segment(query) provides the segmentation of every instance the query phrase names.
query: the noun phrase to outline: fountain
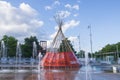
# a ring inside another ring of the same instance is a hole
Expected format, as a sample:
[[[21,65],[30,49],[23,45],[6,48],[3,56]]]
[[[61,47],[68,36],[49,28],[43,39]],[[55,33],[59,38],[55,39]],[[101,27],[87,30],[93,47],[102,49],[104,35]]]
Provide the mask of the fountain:
[[[17,73],[22,72],[26,72],[29,71],[21,68],[22,67],[25,65],[22,65],[23,61],[21,57],[22,57],[22,55],[21,46],[19,42],[17,42],[16,52],[16,56],[15,69],[15,78],[17,74]]]
[[[7,56],[6,49],[4,41],[1,41],[1,64],[6,64],[7,62]]]
[[[91,79],[90,68],[89,70],[90,65],[89,64],[88,53],[85,53],[85,80],[93,80]]]
[[[73,68],[64,68],[66,69],[61,68],[57,69],[58,68],[50,68],[48,69],[40,67],[42,66],[41,63],[41,56],[42,58],[41,52],[39,52],[38,57],[37,56],[39,62],[36,66],[36,64],[34,64],[34,60],[36,59],[37,51],[37,47],[34,41],[33,44],[33,49],[31,61],[32,64],[26,64],[28,65],[24,64],[24,65],[21,64],[22,60],[22,54],[21,47],[19,42],[17,42],[16,53],[15,64],[14,69],[15,67],[15,70],[11,70],[9,67],[9,69],[0,70],[0,79],[3,80],[9,80],[7,79],[14,80],[49,80],[47,79],[54,80],[93,80],[91,79],[98,80],[103,80],[104,78],[107,80],[105,76],[101,77],[102,74],[100,73],[96,74],[97,73],[93,73],[98,71],[93,69],[95,68],[91,68],[91,66],[89,62],[88,53],[85,53],[85,66],[79,69],[75,68],[71,69]],[[7,58],[5,54],[5,45],[3,40],[1,43],[1,47],[2,57],[6,58],[7,61]],[[25,69],[21,68],[25,66],[27,66],[32,69]],[[12,65],[10,64],[1,64],[6,66],[8,67]],[[96,75],[99,75],[100,74],[100,77],[97,77],[101,79],[97,79]],[[91,74],[93,74],[95,75],[91,77]],[[6,72],[4,72],[4,70],[8,71]],[[82,70],[81,70],[82,68],[84,69]],[[115,79],[118,80],[120,79]],[[3,61],[5,61],[4,59]],[[83,71],[83,74],[82,72]],[[1,76],[2,75],[4,76]]]
[[[33,42],[33,49],[32,53],[31,64],[34,64],[36,60],[35,56],[37,55],[37,47],[36,42]]]
[[[1,65],[0,63],[1,67],[0,65],[1,68],[0,73],[6,73],[11,72],[13,71],[9,69],[9,67],[7,57],[7,51],[4,41],[1,41],[1,51],[0,49],[1,53],[1,57],[0,55],[1,59],[0,57]]]
[[[15,68],[15,72],[12,72],[8,71],[7,74],[2,72],[3,70],[0,71],[0,79],[3,80],[9,80],[7,79],[14,80],[49,80],[47,79],[52,80],[93,80],[91,79],[96,80],[104,80],[102,79],[108,80],[112,80],[112,78],[110,79],[108,79],[104,76],[101,75],[107,75],[104,73],[105,74],[97,73],[99,74],[92,72],[95,70],[93,69],[92,69],[89,62],[88,53],[85,53],[85,66],[83,66],[84,69],[83,74],[81,68],[79,69],[74,68],[72,69],[73,68],[68,69],[64,69],[60,68],[61,69],[55,69],[57,68],[52,69],[48,70],[50,69],[41,68],[41,54],[39,51],[38,57],[39,61],[38,65],[36,65],[36,67],[35,71],[33,67],[32,68],[30,63],[30,65],[29,65],[32,70],[24,69],[25,70],[21,69],[21,67],[19,66],[24,66],[25,65],[20,65],[21,63],[22,59],[21,58],[22,54],[20,46],[20,44],[21,43],[17,42],[16,53],[16,59]],[[34,47],[33,52],[34,54],[33,55],[35,55],[34,51],[35,52],[34,48],[35,49],[36,49],[34,45],[33,49]],[[93,74],[95,75],[91,77],[91,74]],[[32,56],[32,58],[36,58],[33,56]],[[34,66],[35,66],[34,63],[32,66]],[[114,80],[118,80],[120,79],[116,79]],[[97,78],[96,76],[97,74]],[[110,75],[109,77],[111,77]],[[115,76],[114,78],[116,78]],[[4,76],[1,76],[2,75]],[[97,79],[98,78],[100,79]]]
[[[41,62],[41,52],[39,52],[38,56],[39,60],[38,67],[38,80],[41,80],[41,64],[40,66]]]
[[[20,68],[20,65],[22,61],[21,60],[22,53],[21,50],[20,44],[21,43],[17,42],[16,53],[16,68]]]
[[[0,72],[7,72],[8,70],[4,68],[8,68],[6,67],[7,61],[7,56],[6,49],[4,41],[1,41],[1,61],[0,59],[1,63],[1,71]]]

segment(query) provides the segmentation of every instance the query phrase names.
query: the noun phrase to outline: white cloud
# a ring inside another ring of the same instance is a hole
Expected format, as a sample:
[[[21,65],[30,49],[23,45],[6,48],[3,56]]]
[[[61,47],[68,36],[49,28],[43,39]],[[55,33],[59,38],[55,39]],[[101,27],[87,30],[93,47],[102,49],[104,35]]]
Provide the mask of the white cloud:
[[[79,51],[79,47],[78,43],[79,45],[78,41],[78,37],[74,36],[71,36],[67,39],[70,40],[73,46],[76,51]]]
[[[47,40],[47,48],[50,48],[51,46],[52,40]]]
[[[21,10],[22,11],[27,14],[32,15],[37,13],[36,10],[31,7],[27,4],[23,3],[21,3],[19,7]]]
[[[51,10],[53,8],[50,6],[45,6],[45,10]]]
[[[66,17],[70,16],[71,13],[68,11],[59,11],[57,14],[62,18],[66,18]]]
[[[62,31],[65,33],[68,29],[73,28],[79,25],[80,23],[80,21],[70,20],[72,21],[69,21],[65,23],[64,24],[62,27]],[[50,35],[51,36],[49,37],[53,39],[57,33],[58,27],[59,26],[55,26],[55,28],[56,32]]]
[[[71,6],[73,5],[67,4],[66,3],[65,8],[72,9],[79,10],[79,5],[76,5],[78,4]]]
[[[72,36],[71,36],[67,39],[70,40],[71,42],[74,41],[75,41],[79,38]]]
[[[71,10],[72,6],[70,4],[66,4],[65,6],[66,8],[70,8]]]
[[[0,38],[4,35],[6,34],[7,35],[15,36],[16,38],[21,39],[27,36],[33,35],[37,35],[38,34],[37,32],[39,29],[44,23],[43,21],[36,19],[37,14],[38,14],[36,10],[34,9],[29,5],[24,3],[20,4],[20,6],[19,7],[15,7],[13,6],[9,3],[5,1],[0,1]]]
[[[38,27],[43,25],[44,24],[43,21],[39,21],[35,19],[33,19],[29,22],[32,24],[34,24],[35,27]]]
[[[71,21],[66,22],[63,26],[62,28],[65,33],[67,29],[72,28],[79,25],[80,23],[80,21],[71,20]]]
[[[54,39],[55,35],[56,37],[57,31],[49,36],[51,37],[49,38]]]
[[[76,17],[80,14],[75,14],[72,16]]]
[[[75,5],[74,4],[73,9],[79,10],[79,5]]]
[[[60,5],[60,1],[59,0],[55,0],[54,3],[56,5]]]
[[[55,0],[51,5],[47,6],[45,6],[45,10],[51,10],[57,6],[58,5],[60,5],[60,1],[59,0]]]

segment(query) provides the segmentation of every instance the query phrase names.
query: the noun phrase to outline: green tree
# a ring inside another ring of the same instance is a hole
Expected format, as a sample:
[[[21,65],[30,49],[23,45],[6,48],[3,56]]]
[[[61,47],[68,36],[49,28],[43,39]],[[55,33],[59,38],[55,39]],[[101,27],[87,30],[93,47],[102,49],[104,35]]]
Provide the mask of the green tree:
[[[85,51],[84,50],[80,50],[78,53],[78,56],[82,58],[86,57],[85,56]]]
[[[36,37],[34,36],[30,36],[32,37],[26,38],[24,40],[24,44],[22,46],[23,57],[30,57],[28,58],[32,57],[33,43],[34,41],[36,43],[37,47],[37,53],[38,53],[41,48],[39,45],[39,43]],[[37,56],[37,54],[35,55]]]
[[[74,50],[72,43],[71,45],[71,41],[66,38],[63,40],[62,39],[62,43],[61,43],[59,48],[58,51],[61,52],[68,52],[72,50],[75,54],[76,53],[75,48]]]
[[[103,53],[108,52],[115,52],[116,50],[116,44],[110,44],[112,45],[108,44],[106,46],[102,48],[101,52],[105,52]]]
[[[7,53],[6,51],[8,57],[14,57],[16,52],[17,39],[13,38],[15,37],[4,35],[2,40],[5,42],[6,49]]]
[[[105,56],[113,56],[115,61],[117,61],[118,60],[118,57],[120,57],[120,54],[119,54],[120,53],[120,42],[117,43],[116,44],[108,44],[100,50],[98,52],[95,52],[96,58],[100,58],[103,59]],[[112,54],[111,52],[113,52]],[[108,53],[106,54],[106,53]],[[119,55],[119,56],[118,56]]]

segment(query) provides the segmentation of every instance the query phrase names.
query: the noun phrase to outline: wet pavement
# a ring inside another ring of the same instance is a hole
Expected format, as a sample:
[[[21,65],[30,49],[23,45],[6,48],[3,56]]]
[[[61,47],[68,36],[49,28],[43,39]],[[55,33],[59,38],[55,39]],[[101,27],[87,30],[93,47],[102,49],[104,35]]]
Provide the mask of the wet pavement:
[[[97,68],[88,69],[90,70],[86,72],[88,73],[86,73],[85,67],[81,67],[80,69],[64,69],[66,70],[60,69],[49,69],[33,70],[1,70],[0,75],[0,80],[86,80],[87,77],[87,80],[120,80],[120,73],[114,73],[101,71],[101,69],[99,68],[95,69]]]

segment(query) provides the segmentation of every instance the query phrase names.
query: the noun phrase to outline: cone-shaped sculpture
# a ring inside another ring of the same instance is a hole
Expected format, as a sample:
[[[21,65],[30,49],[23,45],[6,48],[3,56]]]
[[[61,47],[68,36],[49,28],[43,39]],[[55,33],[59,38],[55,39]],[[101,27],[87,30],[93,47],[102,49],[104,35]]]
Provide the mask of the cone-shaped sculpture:
[[[54,67],[58,68],[60,67],[64,68],[68,67],[72,68],[71,67],[75,68],[76,67],[80,67],[80,65],[75,55],[74,54],[74,53],[69,43],[68,42],[68,41],[65,37],[62,31],[62,27],[63,23],[61,19],[59,18],[61,17],[55,17],[56,21],[58,24],[59,28],[57,33],[51,45],[50,51],[49,49],[46,54],[43,58],[41,62],[41,66],[46,67],[51,67],[56,68]]]

